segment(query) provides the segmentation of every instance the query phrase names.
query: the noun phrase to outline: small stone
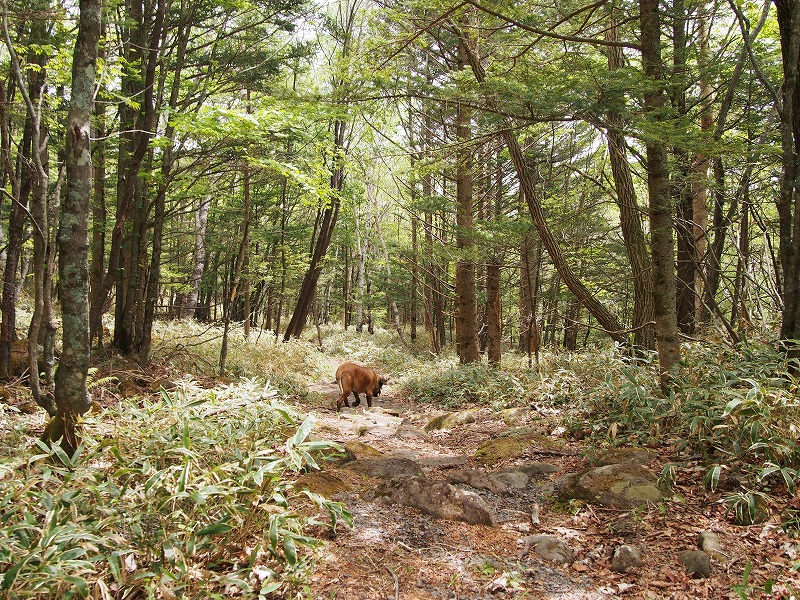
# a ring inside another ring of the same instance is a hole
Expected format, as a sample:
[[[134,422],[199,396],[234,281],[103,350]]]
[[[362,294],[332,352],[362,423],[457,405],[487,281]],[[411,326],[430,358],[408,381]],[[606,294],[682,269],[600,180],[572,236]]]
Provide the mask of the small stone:
[[[538,502],[533,502],[531,505],[531,523],[534,525],[539,525],[540,521],[539,517],[540,507]]]
[[[630,545],[621,545],[615,549],[612,557],[611,566],[612,570],[621,573],[625,573],[628,569],[641,567],[642,563],[641,553],[639,549]]]
[[[497,472],[492,475],[495,479],[501,482],[506,486],[511,488],[524,489],[531,479],[523,472]]]
[[[718,535],[716,533],[704,531],[699,533],[698,538],[698,547],[711,557],[722,562],[727,562],[728,558],[722,550]]]
[[[710,577],[711,568],[709,555],[701,550],[690,550],[681,552],[679,556],[681,562],[686,568],[686,574],[690,576],[706,578]]]
[[[543,535],[534,535],[523,538],[524,547],[519,559],[525,558],[532,546],[537,554],[546,560],[561,564],[568,564],[573,562],[573,553],[570,547],[562,540],[553,536]]]

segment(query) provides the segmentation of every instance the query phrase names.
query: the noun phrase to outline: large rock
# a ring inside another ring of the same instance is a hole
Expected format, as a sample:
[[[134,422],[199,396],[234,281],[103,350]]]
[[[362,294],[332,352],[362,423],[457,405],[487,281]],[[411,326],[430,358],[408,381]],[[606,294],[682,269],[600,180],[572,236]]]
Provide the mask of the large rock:
[[[306,489],[314,493],[319,494],[327,498],[331,497],[337,493],[349,490],[349,487],[347,483],[335,474],[328,472],[312,472],[300,476],[294,483],[294,489],[299,491]]]
[[[555,451],[560,449],[559,443],[529,427],[520,427],[503,432],[480,445],[476,451],[476,459],[485,464],[490,465],[507,460],[512,460],[517,458],[530,448],[535,447],[551,451]]]
[[[422,468],[414,461],[403,458],[393,458],[365,458],[347,463],[343,468],[350,470],[366,477],[374,477],[384,479],[389,479],[401,476],[414,476],[423,474]]]
[[[382,456],[382,452],[367,444],[356,440],[349,440],[344,444],[345,456],[342,462],[347,462],[359,459],[378,457]]]
[[[364,495],[367,499],[390,504],[400,504],[414,508],[437,518],[460,521],[472,524],[496,526],[496,519],[488,506],[477,494],[459,489],[443,481],[432,482],[423,475],[399,477],[381,482],[375,489],[366,491]]]
[[[701,550],[690,550],[679,553],[679,559],[686,569],[686,574],[693,577],[697,577],[706,578],[710,577],[711,567],[710,558],[706,553]]]
[[[659,502],[663,499],[657,483],[657,477],[646,467],[630,463],[590,468],[580,472],[566,475],[554,483],[554,491],[561,500],[577,499],[606,506],[622,508],[631,508],[651,502]]]
[[[470,409],[441,415],[436,417],[430,421],[424,426],[424,430],[428,432],[445,429],[453,429],[469,423],[474,423],[476,420],[476,414],[479,409]]]
[[[508,491],[508,487],[502,482],[493,476],[478,470],[474,470],[462,469],[451,472],[447,477],[447,481],[452,484],[465,484],[477,489],[484,489],[499,495],[505,495]]]
[[[632,568],[639,568],[642,564],[642,558],[640,550],[637,547],[629,545],[621,545],[616,548],[612,556],[611,567],[612,570],[623,574]]]
[[[590,462],[595,466],[602,466],[616,464],[630,463],[644,465],[648,463],[653,457],[652,453],[646,449],[629,447],[625,448],[613,448],[601,451],[591,457]]]
[[[544,475],[559,471],[559,467],[548,463],[540,462],[534,462],[532,463],[528,463],[510,466],[499,470],[497,473],[522,473],[531,478],[542,475]]]
[[[528,407],[515,407],[496,411],[495,416],[503,420],[508,425],[518,424],[529,419],[532,413],[531,409]]]

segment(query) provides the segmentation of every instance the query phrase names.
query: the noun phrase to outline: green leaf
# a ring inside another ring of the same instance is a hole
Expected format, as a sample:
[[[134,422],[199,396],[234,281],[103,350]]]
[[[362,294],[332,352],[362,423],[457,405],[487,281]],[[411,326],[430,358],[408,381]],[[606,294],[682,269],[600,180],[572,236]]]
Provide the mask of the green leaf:
[[[122,583],[122,573],[120,557],[122,553],[119,551],[115,551],[107,555],[107,561],[111,572],[114,578],[118,583]]]
[[[203,536],[214,535],[230,531],[234,528],[227,523],[230,517],[225,517],[215,523],[202,528],[197,533],[198,536]]]
[[[285,535],[283,545],[284,551],[284,555],[289,565],[293,567],[297,565],[297,551],[295,541],[291,535]]]
[[[301,444],[306,438],[312,429],[315,422],[315,419],[313,415],[309,415],[304,421],[295,433],[292,439],[294,445],[296,446]]]
[[[73,585],[77,590],[81,597],[87,598],[89,594],[89,586],[86,580],[83,578],[75,576],[64,576],[65,581]]]

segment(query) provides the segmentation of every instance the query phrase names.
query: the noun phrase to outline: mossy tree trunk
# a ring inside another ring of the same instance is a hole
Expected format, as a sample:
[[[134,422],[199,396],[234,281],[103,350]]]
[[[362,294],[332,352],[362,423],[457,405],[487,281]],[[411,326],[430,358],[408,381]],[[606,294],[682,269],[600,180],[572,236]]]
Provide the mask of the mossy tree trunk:
[[[88,301],[89,293],[88,285],[89,279],[88,261],[89,247],[88,225],[92,199],[92,160],[90,150],[90,120],[93,110],[93,97],[101,19],[101,0],[80,0],[80,23],[73,59],[71,104],[68,116],[66,139],[67,190],[62,207],[58,240],[63,336],[61,357],[55,378],[55,398],[59,417],[63,424],[62,448],[73,453],[78,442],[75,426],[76,417],[86,412],[91,404],[87,391],[87,377],[90,354]]]

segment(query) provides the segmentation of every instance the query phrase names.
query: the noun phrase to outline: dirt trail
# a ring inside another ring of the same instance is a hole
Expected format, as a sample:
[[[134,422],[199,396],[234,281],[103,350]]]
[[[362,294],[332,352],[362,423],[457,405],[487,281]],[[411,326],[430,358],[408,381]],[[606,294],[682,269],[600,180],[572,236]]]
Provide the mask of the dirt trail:
[[[310,587],[311,598],[364,599],[433,599],[534,598],[589,599],[623,596],[630,598],[737,598],[731,587],[740,583],[747,563],[752,563],[749,587],[771,579],[779,582],[774,590],[800,589],[800,579],[790,567],[797,556],[797,546],[777,526],[779,518],[751,527],[735,527],[725,521],[719,494],[707,494],[699,483],[702,473],[691,472],[678,480],[673,497],[681,501],[647,509],[626,512],[593,506],[561,506],[541,494],[541,484],[586,466],[586,449],[580,443],[559,438],[560,453],[532,448],[512,462],[521,463],[544,461],[558,468],[556,472],[533,479],[527,487],[502,496],[476,489],[497,515],[497,528],[436,519],[408,507],[367,502],[358,493],[375,482],[351,477],[349,483],[356,488],[332,496],[345,503],[354,516],[354,528],[341,527],[326,541],[318,556]],[[364,405],[337,413],[332,408],[338,389],[332,381],[311,386],[330,400],[331,409],[318,408],[315,435],[342,443],[357,440],[386,454],[417,460],[430,480],[444,479],[452,467],[493,471],[507,464],[480,465],[474,456],[479,445],[510,427],[488,408],[477,410],[475,422],[428,434],[421,430],[439,412],[410,403],[388,385],[370,410]],[[677,556],[682,550],[695,549],[699,531],[716,531],[730,560],[712,560],[711,578],[695,579],[686,576]],[[552,564],[532,552],[521,558],[524,536],[541,533],[564,539],[574,552],[576,562],[566,565]],[[620,544],[633,544],[642,550],[644,565],[623,575],[610,570],[611,553]],[[531,410],[530,417],[511,426],[531,425],[558,437],[557,416],[546,417]],[[662,450],[650,467],[656,472],[673,457]],[[541,502],[540,523],[535,526],[530,519],[532,502]],[[756,597],[751,588],[747,597]]]

